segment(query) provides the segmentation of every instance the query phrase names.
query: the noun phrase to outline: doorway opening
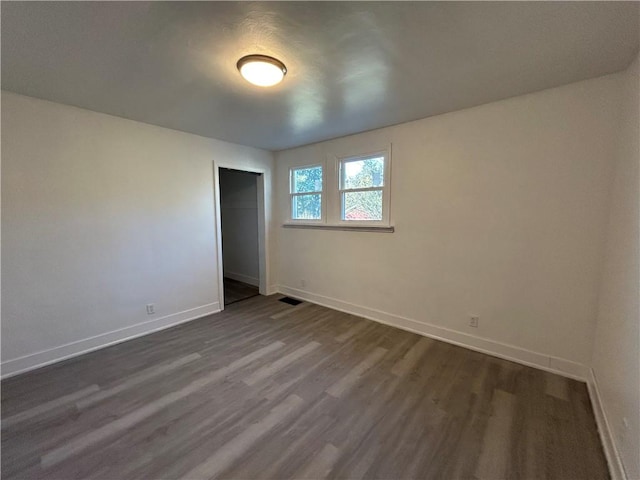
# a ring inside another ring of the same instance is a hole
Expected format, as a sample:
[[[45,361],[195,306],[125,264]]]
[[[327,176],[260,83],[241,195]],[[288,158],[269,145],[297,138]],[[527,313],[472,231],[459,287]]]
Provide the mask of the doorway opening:
[[[219,216],[220,250],[221,256],[219,263],[221,286],[221,299],[226,306],[260,295],[261,285],[261,227],[260,223],[262,173],[218,167]]]

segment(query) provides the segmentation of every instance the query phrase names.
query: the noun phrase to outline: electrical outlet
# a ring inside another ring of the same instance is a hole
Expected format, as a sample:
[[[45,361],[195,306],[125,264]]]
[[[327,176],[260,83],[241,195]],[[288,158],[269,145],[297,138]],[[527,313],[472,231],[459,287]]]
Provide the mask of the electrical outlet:
[[[469,321],[469,326],[474,328],[478,328],[479,324],[479,316],[470,316]]]
[[[300,287],[304,288],[305,286],[306,288],[306,281],[303,279],[301,279],[300,282]]]
[[[151,315],[155,313],[155,309],[154,304],[147,304],[146,307],[146,311],[148,315]]]

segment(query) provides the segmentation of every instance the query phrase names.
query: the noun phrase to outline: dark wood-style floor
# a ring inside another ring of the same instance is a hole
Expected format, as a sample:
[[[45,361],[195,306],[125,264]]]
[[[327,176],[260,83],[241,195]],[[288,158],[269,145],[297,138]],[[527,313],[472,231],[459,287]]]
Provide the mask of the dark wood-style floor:
[[[261,295],[230,306],[224,312],[54,365],[2,382],[2,478],[35,478],[168,479],[180,478],[271,479],[307,478],[438,479],[461,478],[491,479],[540,478],[575,479],[604,478],[608,475],[585,384],[307,303],[295,307]]]
[[[258,287],[225,277],[224,280],[224,302],[225,306],[259,295],[259,291]]]

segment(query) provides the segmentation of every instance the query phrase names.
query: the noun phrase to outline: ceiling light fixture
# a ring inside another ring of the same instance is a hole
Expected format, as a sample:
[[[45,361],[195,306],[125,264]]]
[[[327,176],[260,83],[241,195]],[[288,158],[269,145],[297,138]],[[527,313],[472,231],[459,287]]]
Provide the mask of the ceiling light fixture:
[[[280,61],[271,57],[263,55],[248,55],[241,58],[237,63],[237,67],[241,75],[249,82],[255,85],[263,87],[269,87],[277,84],[281,82],[287,72],[286,66]]]

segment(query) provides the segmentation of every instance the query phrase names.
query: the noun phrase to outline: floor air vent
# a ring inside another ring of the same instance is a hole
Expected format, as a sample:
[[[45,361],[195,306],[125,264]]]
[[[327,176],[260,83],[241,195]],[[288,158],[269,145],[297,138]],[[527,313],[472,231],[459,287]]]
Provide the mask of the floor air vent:
[[[302,301],[289,297],[284,297],[280,299],[279,300],[279,301],[292,305],[298,305],[302,303]]]

